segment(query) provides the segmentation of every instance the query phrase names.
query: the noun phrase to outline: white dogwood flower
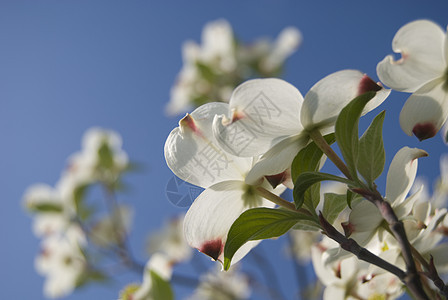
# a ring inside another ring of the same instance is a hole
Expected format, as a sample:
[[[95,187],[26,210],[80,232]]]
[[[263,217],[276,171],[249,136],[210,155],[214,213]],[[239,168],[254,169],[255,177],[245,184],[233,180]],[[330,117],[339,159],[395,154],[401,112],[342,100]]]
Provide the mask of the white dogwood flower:
[[[231,26],[226,20],[220,19],[207,23],[204,27],[201,37],[201,43],[190,41],[185,42],[182,48],[182,55],[183,65],[171,90],[171,98],[167,106],[166,110],[169,115],[174,115],[191,110],[203,104],[211,102],[228,102],[233,90],[237,85],[250,78],[278,76],[286,59],[296,51],[301,41],[301,33],[295,27],[288,27],[281,31],[278,37],[275,41],[265,38],[260,39],[250,43],[245,43],[236,39]]]
[[[394,275],[380,268],[358,259],[352,255],[335,259],[331,257],[334,253],[333,248],[339,245],[325,236],[322,241],[311,248],[313,266],[317,276],[324,285],[325,289],[323,295],[323,300],[344,300],[367,299],[395,299],[403,294],[403,286],[400,280]],[[371,244],[368,250],[389,262],[400,267],[404,264],[399,255],[400,252],[398,248],[389,250],[376,242]]]
[[[213,270],[200,277],[200,282],[193,295],[186,299],[191,300],[241,300],[248,299],[250,295],[250,282],[248,277],[240,272],[237,268],[233,268],[226,272],[222,272],[219,268],[214,268]]]
[[[280,79],[256,79],[245,82],[235,89],[229,103],[229,110],[226,114],[216,117],[214,123],[214,133],[221,146],[227,151],[237,156],[247,157],[262,155],[259,161],[246,177],[246,183],[251,184],[257,182],[262,176],[279,174],[289,168],[295,156],[309,141],[309,131],[318,130],[324,133],[332,133],[338,114],[354,98],[369,91],[377,91],[376,96],[368,103],[363,112],[364,114],[372,110],[382,103],[391,91],[380,87],[367,76],[357,70],[344,70],[328,75],[313,86],[304,98],[294,86]]]
[[[184,231],[187,242],[193,247],[219,261],[223,262],[223,251],[229,229],[242,212],[250,208],[259,207],[274,207],[274,204],[258,195],[255,186],[245,183],[245,177],[257,159],[237,157],[228,153],[221,149],[213,135],[211,126],[214,116],[228,111],[228,104],[222,103],[208,103],[200,107],[182,119],[179,123],[179,127],[174,129],[170,134],[165,144],[165,156],[167,164],[178,177],[190,183],[206,188],[195,200],[187,212],[184,222]],[[261,241],[250,241],[237,251],[232,261],[234,264]],[[270,184],[266,179],[256,184],[274,192]],[[274,190],[278,194],[286,189],[281,185]]]
[[[414,134],[418,139],[422,140],[433,137],[440,129],[448,117],[448,37],[445,31],[436,24],[427,20],[419,20],[408,23],[399,29],[392,42],[393,51],[401,54],[401,58],[397,61],[390,55],[384,58],[377,66],[377,72],[380,80],[388,86],[399,91],[413,93],[404,105],[400,114],[400,124],[404,132],[410,136]]]
[[[417,159],[428,155],[424,150],[414,148],[404,147],[397,152],[392,161],[387,174],[386,193],[385,200],[391,203],[392,208],[399,219],[402,219],[410,213],[416,200],[418,199],[421,189],[410,197],[406,197],[410,190],[415,180],[418,164]],[[350,214],[349,221],[343,225],[346,234],[354,239],[361,245],[366,245],[380,228],[383,218],[377,207],[369,201],[361,201],[354,207]]]
[[[35,261],[35,267],[39,273],[46,276],[44,287],[44,294],[51,298],[59,298],[68,295],[75,289],[77,284],[87,267],[87,263],[80,249],[85,245],[87,241],[81,229],[75,225],[71,225],[63,234],[53,234],[47,237],[43,240],[40,253]]]
[[[152,290],[155,284],[153,281],[153,276],[151,273],[153,272],[163,280],[168,281],[171,279],[172,273],[172,265],[170,259],[164,255],[160,253],[156,253],[150,258],[146,264],[144,271],[142,284],[137,288],[133,294],[131,299],[136,300],[157,300],[152,295]]]
[[[164,227],[156,232],[151,233],[147,241],[147,250],[150,255],[157,253],[163,253],[174,263],[182,262],[190,259],[192,255],[192,250],[185,239],[183,232],[184,215],[181,215],[171,219],[164,226]]]

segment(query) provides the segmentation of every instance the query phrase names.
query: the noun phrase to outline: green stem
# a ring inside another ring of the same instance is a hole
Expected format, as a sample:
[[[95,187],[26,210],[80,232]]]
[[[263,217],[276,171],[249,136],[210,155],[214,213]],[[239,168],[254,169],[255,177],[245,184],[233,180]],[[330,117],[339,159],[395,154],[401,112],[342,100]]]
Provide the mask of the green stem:
[[[353,179],[346,165],[345,164],[334,151],[326,141],[322,135],[319,130],[315,129],[311,131],[310,130],[309,135],[311,138],[315,143],[322,151],[336,166],[348,179],[353,180]]]
[[[257,194],[274,203],[282,207],[293,211],[302,213],[308,216],[312,216],[312,214],[307,210],[302,208],[298,209],[296,209],[295,205],[291,202],[287,201],[279,196],[278,196],[262,187],[256,187],[255,189],[257,193]]]

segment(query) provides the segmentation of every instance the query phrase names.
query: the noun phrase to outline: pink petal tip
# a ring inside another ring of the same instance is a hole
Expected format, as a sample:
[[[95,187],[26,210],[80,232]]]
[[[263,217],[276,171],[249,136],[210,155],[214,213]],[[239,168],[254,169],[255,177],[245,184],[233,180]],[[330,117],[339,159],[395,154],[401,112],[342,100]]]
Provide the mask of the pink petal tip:
[[[376,83],[369,77],[366,75],[364,75],[361,80],[358,87],[358,95],[361,95],[367,92],[374,91],[378,91],[382,89],[382,87]]]
[[[198,250],[203,253],[209,256],[214,260],[217,261],[222,252],[224,248],[224,244],[223,244],[221,239],[217,239],[217,240],[208,241],[203,244]]]
[[[415,136],[421,141],[432,137],[435,136],[438,130],[437,129],[432,123],[420,123],[416,125],[415,125],[412,131]]]
[[[288,179],[288,172],[284,171],[284,172],[278,174],[272,175],[266,175],[265,177],[266,179],[274,189],[280,184],[284,182]]]

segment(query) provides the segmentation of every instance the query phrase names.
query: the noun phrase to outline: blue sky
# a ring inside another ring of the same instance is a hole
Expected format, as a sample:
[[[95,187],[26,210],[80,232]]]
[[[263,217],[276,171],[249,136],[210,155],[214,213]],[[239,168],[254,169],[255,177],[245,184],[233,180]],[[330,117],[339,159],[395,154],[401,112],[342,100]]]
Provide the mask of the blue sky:
[[[292,25],[300,28],[304,39],[300,50],[288,61],[284,78],[296,86],[304,94],[313,84],[326,75],[342,69],[359,69],[376,79],[376,64],[391,51],[391,41],[397,29],[409,21],[422,18],[430,19],[445,27],[448,22],[448,2],[444,0],[424,1],[417,0],[389,1],[284,1],[160,1],[76,0],[40,1],[4,0],[0,3],[0,183],[1,188],[0,233],[2,244],[0,248],[0,298],[42,299],[43,278],[36,273],[33,266],[34,257],[39,250],[39,241],[31,233],[31,219],[23,209],[21,199],[26,186],[39,182],[55,185],[69,155],[80,149],[81,136],[88,127],[99,126],[115,130],[123,136],[124,146],[131,159],[145,166],[144,170],[127,177],[131,190],[120,197],[135,206],[137,212],[131,242],[138,257],[143,260],[143,241],[147,233],[161,226],[165,218],[183,211],[168,202],[165,195],[165,186],[172,176],[163,159],[163,144],[168,134],[177,124],[177,119],[164,116],[164,107],[169,99],[169,91],[181,66],[181,45],[187,38],[199,41],[202,28],[206,22],[220,18],[228,19],[240,39],[247,42],[261,36],[275,37],[284,27]],[[440,137],[420,143],[415,138],[407,137],[399,128],[398,115],[407,95],[394,91],[380,109],[386,109],[385,140],[388,163],[396,151],[404,145],[426,149],[431,155],[420,162],[419,171],[431,180],[438,175],[440,155],[447,150]],[[139,277],[122,276],[118,283],[102,287],[88,287],[66,299],[115,299],[121,284]],[[282,244],[269,241],[263,248],[264,253],[281,251]],[[292,274],[285,262],[278,262],[273,262]],[[189,289],[179,289],[178,295],[188,293]],[[285,291],[291,280],[281,283]],[[381,177],[379,184],[381,190],[384,181]]]

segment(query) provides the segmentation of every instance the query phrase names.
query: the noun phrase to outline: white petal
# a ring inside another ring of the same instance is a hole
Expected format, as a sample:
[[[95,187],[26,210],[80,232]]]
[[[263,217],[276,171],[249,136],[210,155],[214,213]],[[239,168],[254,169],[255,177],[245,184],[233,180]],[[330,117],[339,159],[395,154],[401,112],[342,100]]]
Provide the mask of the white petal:
[[[103,143],[107,143],[112,149],[120,149],[122,144],[122,140],[119,134],[115,132],[110,130],[106,130],[98,127],[92,127],[86,131],[82,139],[82,145],[84,150],[91,151],[96,151]]]
[[[169,258],[165,255],[160,253],[155,253],[151,257],[146,264],[144,271],[143,277],[143,281],[139,288],[135,292],[131,298],[137,300],[142,300],[153,299],[150,295],[153,284],[152,279],[151,272],[154,272],[162,278],[167,281],[171,280],[172,270],[172,263]]]
[[[165,255],[160,253],[157,253],[152,256],[151,257],[148,262],[146,268],[147,270],[156,272],[159,276],[168,281],[170,280],[172,273],[172,266],[170,258]]]
[[[443,239],[443,234],[439,232],[435,231],[436,228],[440,223],[443,219],[447,213],[447,209],[442,209],[435,212],[435,214],[427,225],[427,226],[413,243],[412,243],[415,248],[422,253],[428,252]]]
[[[300,117],[304,128],[310,130],[317,127],[324,128],[334,124],[341,110],[352,100],[356,97],[368,91],[377,91],[377,95],[371,100],[364,110],[364,114],[373,109],[383,102],[390,92],[381,88],[367,76],[359,71],[353,70],[343,70],[329,75],[324,78],[315,84],[306,95],[303,103]]]
[[[444,53],[445,63],[448,64],[448,25],[447,28],[445,32],[446,34],[445,33],[444,48]]]
[[[391,162],[387,176],[386,193],[386,199],[395,206],[403,202],[411,187],[415,179],[418,163],[417,158],[429,155],[423,150],[415,148],[404,147],[398,151]]]
[[[64,231],[67,227],[69,221],[66,216],[62,214],[48,213],[40,213],[35,216],[33,226],[33,231],[36,236],[41,237],[48,236],[60,232]]]
[[[429,251],[429,253],[433,256],[434,260],[434,262],[437,267],[438,272],[442,273],[446,273],[448,269],[448,254],[447,256],[448,250],[448,244],[444,243],[438,245],[434,248]]]
[[[229,103],[229,106],[231,110],[230,115],[218,117],[214,124],[214,132],[222,147],[227,151],[235,155],[242,156],[254,156],[262,154],[270,148],[275,140],[282,136],[286,136],[297,134],[302,128],[299,118],[301,106],[303,98],[299,91],[292,85],[280,79],[269,78],[267,79],[256,79],[247,81],[236,88]]]
[[[414,133],[420,140],[423,140],[434,136],[440,129],[445,122],[448,116],[448,92],[444,86],[444,82],[438,79],[427,84],[409,98],[404,105],[400,114],[400,124],[404,132],[410,136]]]
[[[407,24],[400,28],[394,38],[392,43],[393,51],[402,55],[400,60],[394,61],[393,56],[389,55],[382,61],[378,64],[377,69],[378,76],[383,83],[396,90],[407,92],[414,92],[426,83],[438,77],[442,76],[446,66],[446,62],[444,56],[444,49],[445,35],[442,29],[436,24],[430,21],[424,20],[419,20]]]
[[[346,299],[346,292],[347,294],[346,287],[344,286],[331,285],[325,288],[323,295],[323,300],[341,300]]]
[[[201,59],[207,62],[214,60],[217,58],[221,58],[221,67],[223,67],[222,62],[223,59],[234,58],[234,43],[233,32],[231,26],[225,19],[221,19],[208,23],[204,28],[202,34],[202,44]],[[235,65],[233,62],[231,65],[224,68],[227,71],[232,71]]]
[[[208,255],[216,260],[223,261],[223,251],[227,236],[228,231],[233,223],[240,215],[244,211],[252,207],[274,207],[273,203],[263,199],[258,196],[247,197],[243,200],[244,189],[245,184],[241,181],[227,181],[219,183],[208,188],[198,196],[186,214],[184,222],[184,231],[186,240],[191,246]],[[252,248],[258,243],[256,242],[251,242],[236,253],[232,263],[236,262],[240,259]]]
[[[245,180],[247,184],[256,184],[259,180],[261,178],[267,175],[273,175],[281,173],[290,168],[295,157],[300,150],[307,145],[309,138],[303,134],[299,134],[285,139],[278,143],[262,156],[258,162],[254,165],[247,175]]]
[[[302,40],[302,36],[300,32],[297,28],[293,27],[288,27],[282,30],[274,44],[271,51],[260,63],[260,67],[263,71],[268,72],[272,72],[281,67],[285,60],[296,51]]]
[[[413,242],[417,237],[419,233],[420,233],[422,229],[420,224],[414,219],[409,218],[407,219],[402,220],[404,228],[405,228],[406,235],[409,241],[413,244]]]
[[[171,132],[165,144],[165,158],[168,166],[177,176],[183,180],[198,186],[207,187],[218,182],[233,179],[241,179],[250,167],[252,162],[248,159],[240,158],[231,155],[225,152],[218,146],[213,136],[211,126],[215,114],[221,114],[228,111],[228,105],[224,103],[208,103],[198,108],[190,115],[188,115],[180,121],[180,126]]]
[[[425,222],[426,220],[429,216],[431,212],[431,205],[429,202],[425,201],[426,202],[420,202],[416,203],[412,210],[413,217],[418,221]],[[421,194],[424,190],[425,192],[424,186],[421,186],[420,188],[422,191],[418,194]]]
[[[345,282],[349,283],[354,276],[358,273],[359,268],[357,259],[353,257],[352,257],[343,260],[342,259],[340,269],[341,267],[341,277]]]
[[[383,219],[379,211],[375,205],[368,201],[362,201],[354,207],[349,216],[349,222],[344,229],[351,233],[350,237],[357,241],[361,245],[366,245],[370,241],[372,237],[377,231],[378,227],[381,223]]]
[[[337,281],[336,277],[334,273],[329,266],[324,264],[324,259],[326,254],[321,246],[324,246],[321,244],[316,244],[312,246],[311,251],[311,256],[314,270],[316,274],[320,280],[324,285],[330,285],[336,281]]]
[[[421,199],[421,194],[423,190],[423,185],[418,191],[411,196],[407,198],[402,202],[397,205],[394,205],[394,211],[396,215],[399,219],[403,219],[404,218],[410,214],[413,208],[416,201],[420,199]]]

